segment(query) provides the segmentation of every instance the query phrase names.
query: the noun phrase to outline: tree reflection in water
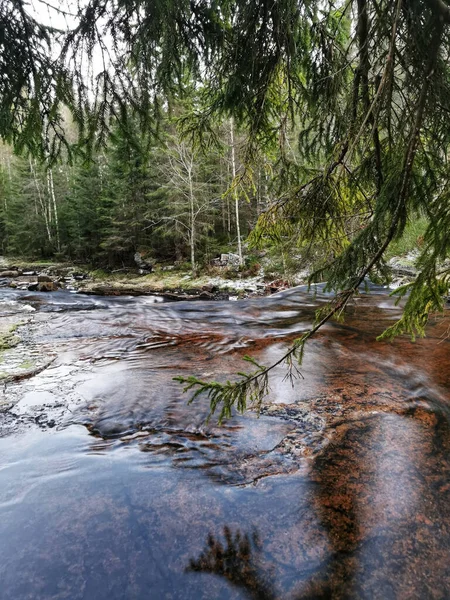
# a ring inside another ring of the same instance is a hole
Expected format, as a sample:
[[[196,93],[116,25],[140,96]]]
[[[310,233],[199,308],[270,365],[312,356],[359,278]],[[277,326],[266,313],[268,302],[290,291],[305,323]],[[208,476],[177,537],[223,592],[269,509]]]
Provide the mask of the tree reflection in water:
[[[278,598],[294,600],[346,600],[356,598],[391,600],[402,598],[449,598],[450,516],[450,433],[446,409],[439,412],[437,405],[424,411],[422,403],[408,408],[407,415],[375,413],[338,427],[334,440],[314,461],[302,494],[296,496],[298,520],[289,522],[292,538],[284,558],[273,553],[273,547],[265,550],[257,534],[250,535],[224,528],[225,543],[210,534],[206,547],[197,560],[191,560],[189,570],[221,575],[252,599],[271,600]],[[265,531],[267,542],[276,536],[276,523],[273,530]],[[267,562],[268,555],[274,562],[271,569]],[[280,575],[280,582],[275,580],[276,569]]]
[[[249,597],[258,600],[275,600],[276,596],[273,581],[269,571],[263,567],[261,559],[261,544],[257,532],[253,532],[251,536],[247,534],[242,534],[238,529],[234,535],[226,525],[223,531],[224,541],[218,539],[211,534],[209,535],[206,547],[197,559],[191,559],[188,571],[209,573],[223,576],[233,585],[246,591]]]

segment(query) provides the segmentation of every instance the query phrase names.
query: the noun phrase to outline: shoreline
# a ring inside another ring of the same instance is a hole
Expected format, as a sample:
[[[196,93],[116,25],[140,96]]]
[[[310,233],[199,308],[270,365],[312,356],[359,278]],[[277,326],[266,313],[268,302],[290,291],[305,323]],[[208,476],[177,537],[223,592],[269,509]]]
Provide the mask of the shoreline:
[[[268,275],[261,269],[258,274],[246,277],[236,272],[235,277],[229,277],[229,271],[217,269],[213,273],[206,271],[194,278],[191,273],[163,267],[146,274],[139,274],[138,270],[114,272],[94,270],[87,265],[57,262],[27,261],[11,258],[0,257],[0,288],[9,288],[47,293],[62,289],[86,295],[113,296],[145,296],[152,295],[161,296],[166,301],[194,301],[198,300],[211,301],[232,300],[268,296],[283,290],[307,283],[310,271],[304,270],[288,275],[272,272]],[[413,265],[397,257],[391,261],[392,279],[388,286],[393,289],[413,280],[417,273]]]

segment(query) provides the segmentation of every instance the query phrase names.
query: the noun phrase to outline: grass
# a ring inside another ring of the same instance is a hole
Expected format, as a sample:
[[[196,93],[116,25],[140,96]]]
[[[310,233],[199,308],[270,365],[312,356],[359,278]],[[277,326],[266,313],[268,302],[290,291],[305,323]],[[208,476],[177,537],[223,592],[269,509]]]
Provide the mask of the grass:
[[[387,255],[387,259],[394,257],[405,257],[411,252],[419,250],[423,242],[423,237],[429,223],[425,217],[418,217],[417,219],[408,222],[401,238],[391,243],[388,249]]]
[[[97,270],[90,273],[92,280],[91,284],[95,285],[104,283],[119,287],[148,288],[157,291],[170,290],[200,288],[204,285],[210,282],[211,276],[218,276],[231,281],[230,274],[223,271],[219,274],[205,273],[193,278],[190,271],[167,271],[157,270],[149,274],[140,276],[130,273],[107,273],[101,270]],[[233,278],[239,279],[238,274]]]

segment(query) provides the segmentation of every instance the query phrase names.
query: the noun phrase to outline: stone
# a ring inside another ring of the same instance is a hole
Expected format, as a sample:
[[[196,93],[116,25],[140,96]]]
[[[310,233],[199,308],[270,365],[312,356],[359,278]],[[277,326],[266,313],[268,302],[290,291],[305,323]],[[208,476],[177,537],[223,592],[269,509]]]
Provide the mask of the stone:
[[[207,284],[202,287],[202,291],[204,291],[210,293],[210,294],[215,292],[217,291],[217,287],[215,285],[211,284]]]
[[[53,283],[53,279],[50,276],[46,275],[38,275],[37,280],[39,282],[46,282]]]
[[[153,268],[153,264],[145,260],[140,252],[136,252],[134,256],[134,260],[136,264],[139,269],[140,274],[146,274],[152,272]]]
[[[55,291],[59,288],[58,287],[56,283],[52,281],[46,281],[42,282],[38,282],[37,287],[37,291],[42,292],[50,292]]]
[[[19,272],[18,271],[10,270],[8,271],[6,271],[0,272],[0,277],[14,278],[19,276]]]
[[[199,294],[199,298],[203,300],[212,300],[214,299],[214,295],[210,292],[204,290]]]
[[[220,254],[220,258],[216,258],[210,261],[212,266],[219,266],[224,267],[229,266],[233,266],[237,267],[240,263],[238,254],[228,253]]]
[[[226,266],[230,265],[231,266],[238,266],[239,264],[239,256],[235,254],[231,253],[226,253],[228,254],[221,254],[220,261]]]

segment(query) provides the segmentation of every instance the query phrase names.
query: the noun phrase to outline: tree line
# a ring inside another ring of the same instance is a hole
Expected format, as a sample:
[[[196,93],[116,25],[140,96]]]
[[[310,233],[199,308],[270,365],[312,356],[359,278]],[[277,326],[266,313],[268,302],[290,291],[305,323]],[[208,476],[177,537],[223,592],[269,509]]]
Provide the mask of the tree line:
[[[87,159],[81,155],[52,164],[34,157],[14,154],[13,149],[5,144],[0,148],[0,241],[2,253],[6,255],[42,258],[62,258],[112,268],[135,266],[134,256],[137,251],[151,261],[189,266],[194,271],[223,252],[235,252],[243,263],[242,247],[259,216],[268,205],[271,160],[266,155],[256,167],[259,172],[251,184],[242,178],[243,135],[230,118],[215,127],[214,142],[206,152],[181,135],[177,123],[183,112],[179,108],[177,117],[164,116],[157,134],[148,134],[140,128],[138,120],[128,120],[126,131],[120,127],[111,132],[107,145]]]

